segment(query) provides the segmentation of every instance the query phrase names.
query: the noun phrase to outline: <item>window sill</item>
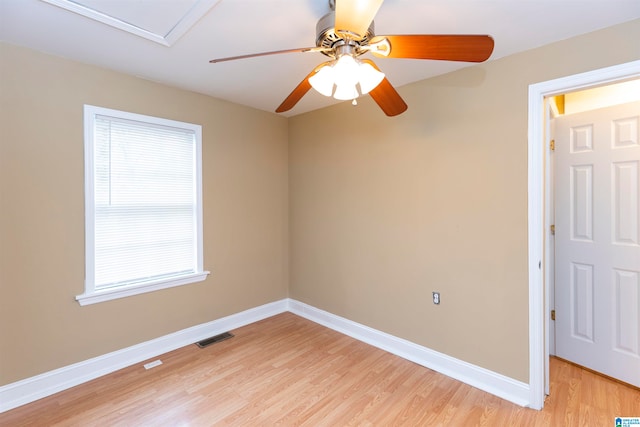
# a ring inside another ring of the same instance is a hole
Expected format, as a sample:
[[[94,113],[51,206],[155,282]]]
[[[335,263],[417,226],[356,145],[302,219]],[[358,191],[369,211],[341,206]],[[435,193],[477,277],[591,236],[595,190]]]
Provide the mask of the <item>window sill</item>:
[[[98,303],[154,291],[193,283],[204,281],[209,273],[209,271],[198,272],[165,280],[133,285],[101,290],[90,293],[86,293],[76,296],[78,303],[82,306]]]

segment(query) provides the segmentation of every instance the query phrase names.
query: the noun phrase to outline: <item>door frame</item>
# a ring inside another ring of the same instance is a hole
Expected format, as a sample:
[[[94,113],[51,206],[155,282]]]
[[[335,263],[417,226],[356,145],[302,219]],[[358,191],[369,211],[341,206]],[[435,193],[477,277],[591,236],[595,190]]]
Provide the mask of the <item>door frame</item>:
[[[545,107],[547,98],[573,91],[586,89],[636,78],[640,78],[640,60],[529,85],[528,104],[528,267],[529,301],[529,407],[540,410],[544,406],[545,390],[548,384],[549,334],[550,316],[549,301],[550,267],[550,248],[551,240],[549,236],[550,214],[550,151],[545,137],[547,125]]]

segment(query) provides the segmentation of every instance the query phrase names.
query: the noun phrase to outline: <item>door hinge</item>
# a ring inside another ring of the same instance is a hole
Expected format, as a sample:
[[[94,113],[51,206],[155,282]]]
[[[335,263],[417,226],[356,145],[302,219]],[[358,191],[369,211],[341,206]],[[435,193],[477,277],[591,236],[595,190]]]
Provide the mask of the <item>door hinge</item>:
[[[551,320],[555,321],[556,313],[555,309],[553,310],[551,310]]]
[[[550,142],[550,149],[551,151],[555,151],[555,141],[553,138]]]
[[[550,231],[551,235],[555,235],[555,225],[551,225],[550,227]]]

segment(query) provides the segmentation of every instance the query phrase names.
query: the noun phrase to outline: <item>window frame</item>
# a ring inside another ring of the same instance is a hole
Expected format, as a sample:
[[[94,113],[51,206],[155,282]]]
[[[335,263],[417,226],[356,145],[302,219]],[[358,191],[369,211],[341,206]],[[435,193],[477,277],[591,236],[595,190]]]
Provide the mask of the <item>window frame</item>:
[[[111,109],[84,104],[84,171],[85,223],[85,292],[75,297],[78,302],[82,306],[140,294],[173,287],[204,281],[210,272],[203,269],[203,215],[202,192],[202,127],[199,125],[161,118]],[[195,195],[196,203],[195,210],[196,242],[195,271],[162,279],[155,279],[105,288],[96,288],[95,281],[95,206],[96,202],[95,183],[95,122],[96,116],[104,116],[127,120],[131,120],[154,125],[167,126],[192,131],[195,137],[195,159],[194,163],[195,171]]]

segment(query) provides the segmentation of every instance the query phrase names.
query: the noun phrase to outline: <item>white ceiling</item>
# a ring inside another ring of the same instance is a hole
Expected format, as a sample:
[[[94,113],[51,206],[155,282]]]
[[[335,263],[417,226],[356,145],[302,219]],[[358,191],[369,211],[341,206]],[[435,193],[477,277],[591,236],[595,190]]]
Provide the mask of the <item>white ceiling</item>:
[[[209,59],[269,51],[315,46],[315,27],[317,20],[329,11],[328,0],[0,0],[0,40],[90,64],[96,65],[267,111],[273,111],[301,80],[318,64],[327,59],[321,53],[291,53],[213,64],[208,63]],[[640,0],[386,0],[375,17],[376,34],[489,34],[495,39],[495,48],[491,60],[634,19],[640,18]],[[393,85],[397,87],[467,66],[463,63],[375,58],[376,62]],[[286,116],[290,116],[330,105],[336,102],[311,90]],[[64,2],[73,10],[61,8]]]

